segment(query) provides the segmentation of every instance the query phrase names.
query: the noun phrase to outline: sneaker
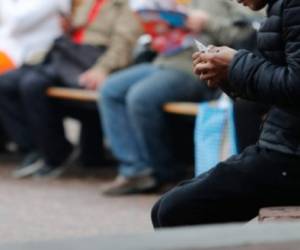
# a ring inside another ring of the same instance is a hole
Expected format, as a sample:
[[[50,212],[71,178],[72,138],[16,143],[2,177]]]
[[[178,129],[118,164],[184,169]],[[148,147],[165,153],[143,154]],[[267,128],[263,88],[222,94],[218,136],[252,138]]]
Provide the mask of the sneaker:
[[[128,178],[123,176],[118,176],[114,182],[103,192],[104,195],[109,196],[119,196],[133,194],[144,193],[154,191],[158,186],[158,184],[155,178],[150,175],[146,176],[140,176]]]
[[[42,158],[40,154],[36,151],[31,151],[33,152],[28,153],[24,158],[21,164],[20,168],[25,167],[29,165],[31,165],[39,160],[43,159]]]
[[[23,178],[28,177],[32,175],[38,171],[45,165],[44,161],[40,158],[31,163],[31,165],[28,161],[26,165],[22,165],[12,173],[12,177],[17,178]]]
[[[66,167],[62,166],[52,166],[45,164],[33,174],[33,177],[38,178],[56,178],[60,176],[66,171]]]
[[[45,163],[44,164],[44,165],[33,174],[34,177],[39,178],[55,178],[61,176],[68,168],[72,166],[74,162],[78,159],[79,155],[79,151],[76,147],[71,153],[60,165],[56,166],[52,166]]]

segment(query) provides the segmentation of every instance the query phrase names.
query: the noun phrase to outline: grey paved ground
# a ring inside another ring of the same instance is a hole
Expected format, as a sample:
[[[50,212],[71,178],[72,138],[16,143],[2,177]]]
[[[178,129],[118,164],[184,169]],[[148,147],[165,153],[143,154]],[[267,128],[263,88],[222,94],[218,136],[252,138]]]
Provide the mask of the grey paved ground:
[[[238,225],[222,225],[162,230],[155,233],[149,233],[137,235],[125,236],[101,236],[82,238],[73,238],[55,241],[34,242],[26,244],[22,243],[0,244],[0,250],[51,250],[55,249],[68,250],[158,250],[299,250],[300,238],[300,224],[296,223],[270,224],[259,224],[248,225],[242,224]]]
[[[101,191],[110,179],[111,171],[100,171],[96,177],[86,176],[80,178],[81,172],[77,172],[73,177],[67,177],[54,180],[35,180],[31,179],[23,180],[16,180],[10,177],[11,170],[15,167],[17,161],[4,158],[0,155],[0,243],[6,242],[41,241],[45,240],[92,236],[97,235],[106,235],[139,233],[152,232],[149,215],[151,206],[157,200],[158,196],[152,195],[134,196],[122,198],[107,198],[102,196]]]
[[[153,233],[149,217],[151,205],[159,198],[153,195],[136,196],[121,198],[106,198],[101,195],[101,191],[111,178],[112,171],[102,170],[90,175],[88,171],[71,171],[72,175],[55,180],[44,181],[31,179],[23,180],[15,180],[10,177],[11,170],[15,167],[15,161],[4,159],[0,155],[0,249],[11,250],[59,249],[68,250],[86,249],[121,250],[154,250],[158,249],[169,250],[205,249],[228,250],[298,250],[300,242],[300,223],[284,224],[253,224],[196,228],[189,228],[170,230]]]

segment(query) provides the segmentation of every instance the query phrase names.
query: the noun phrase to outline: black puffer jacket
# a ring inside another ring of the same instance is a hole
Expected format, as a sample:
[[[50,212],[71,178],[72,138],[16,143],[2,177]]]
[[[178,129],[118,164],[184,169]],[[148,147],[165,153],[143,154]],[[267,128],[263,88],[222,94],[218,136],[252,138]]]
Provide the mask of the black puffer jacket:
[[[268,17],[261,29],[258,35],[258,45],[261,55],[255,55],[244,50],[239,51],[231,64],[229,76],[229,85],[230,95],[237,96],[247,99],[271,105],[272,106],[265,121],[259,141],[259,144],[264,147],[285,153],[300,155],[300,0],[269,0]]]

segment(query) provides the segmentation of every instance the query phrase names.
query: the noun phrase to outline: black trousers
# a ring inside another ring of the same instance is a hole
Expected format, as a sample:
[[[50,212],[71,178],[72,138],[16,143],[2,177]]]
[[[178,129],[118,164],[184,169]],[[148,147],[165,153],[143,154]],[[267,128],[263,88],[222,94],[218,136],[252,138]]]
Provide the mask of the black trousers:
[[[72,146],[65,136],[63,124],[63,118],[69,114],[83,122],[83,128],[89,131],[95,140],[102,141],[102,135],[97,132],[101,130],[99,123],[99,116],[93,111],[76,109],[72,114],[70,106],[65,105],[56,102],[48,98],[46,94],[46,89],[50,86],[56,83],[53,79],[46,76],[34,67],[23,67],[19,69],[0,76],[0,119],[5,129],[12,139],[22,147],[28,151],[35,149],[39,151],[43,156],[46,162],[51,165],[57,165],[61,163],[72,150]],[[81,138],[86,141],[90,139],[85,135]],[[99,150],[100,155],[102,147],[98,147],[92,151]],[[93,134],[96,129],[97,134]],[[90,126],[94,129],[89,130]]]
[[[247,147],[240,155],[234,156],[224,162],[219,163],[215,168],[197,178],[183,183],[166,194],[157,202],[152,211],[152,221],[155,228],[217,223],[238,222],[247,221],[257,216],[259,209],[263,207],[296,205],[300,205],[300,157],[283,154],[256,146]]]
[[[7,134],[2,125],[2,123],[0,123],[0,153],[3,152],[7,151],[6,150],[6,143],[10,142],[9,141],[9,138]]]

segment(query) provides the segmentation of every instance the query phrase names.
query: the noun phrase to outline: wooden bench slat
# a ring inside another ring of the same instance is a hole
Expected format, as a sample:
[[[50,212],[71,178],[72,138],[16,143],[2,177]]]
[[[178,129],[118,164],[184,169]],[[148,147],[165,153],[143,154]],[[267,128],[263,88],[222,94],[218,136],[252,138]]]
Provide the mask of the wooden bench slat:
[[[59,99],[70,100],[89,102],[93,102],[97,100],[98,96],[98,95],[96,91],[86,90],[76,89],[57,87],[49,87],[47,91],[47,95],[50,97]]]
[[[98,95],[96,91],[87,90],[79,89],[74,89],[62,87],[50,87],[47,91],[47,95],[52,98],[67,100],[79,101],[86,102],[93,102],[97,100],[98,99]],[[166,104],[165,104],[163,108],[165,112],[181,115],[186,115],[193,116],[197,115],[198,111],[198,103],[180,102],[171,102]]]
[[[179,102],[172,102],[165,104],[163,108],[165,112],[176,114],[185,115],[195,116],[198,114],[198,110],[199,108],[198,103]]]

